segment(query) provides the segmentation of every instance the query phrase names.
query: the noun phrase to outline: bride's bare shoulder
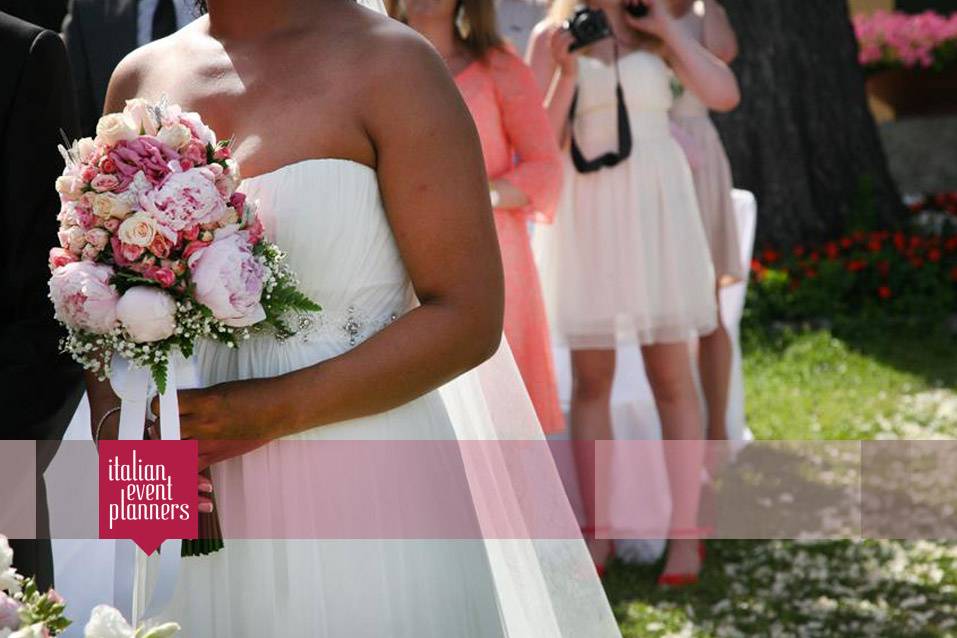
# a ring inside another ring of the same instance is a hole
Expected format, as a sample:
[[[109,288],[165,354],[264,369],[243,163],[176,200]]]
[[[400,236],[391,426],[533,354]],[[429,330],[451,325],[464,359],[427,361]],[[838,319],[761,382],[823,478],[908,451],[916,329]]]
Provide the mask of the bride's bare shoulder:
[[[158,78],[168,78],[179,66],[184,53],[194,48],[204,36],[202,29],[203,18],[170,36],[136,49],[123,58],[112,74],[106,100],[106,112],[116,111],[124,105],[124,101],[134,96],[142,96]]]
[[[440,57],[430,43],[414,30],[402,23],[387,16],[359,7],[363,14],[363,22],[359,24],[353,39],[354,46],[353,51],[364,76],[376,80],[386,77],[391,78],[389,85],[393,90],[399,87],[407,80],[422,79],[424,75],[437,74],[446,75],[447,71]]]

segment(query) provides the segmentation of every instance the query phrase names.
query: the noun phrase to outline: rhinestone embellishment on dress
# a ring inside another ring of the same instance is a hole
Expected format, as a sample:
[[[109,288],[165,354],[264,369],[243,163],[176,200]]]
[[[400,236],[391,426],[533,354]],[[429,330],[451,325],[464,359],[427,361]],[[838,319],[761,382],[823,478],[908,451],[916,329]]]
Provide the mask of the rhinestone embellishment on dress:
[[[351,305],[343,311],[323,311],[315,315],[302,317],[299,322],[299,333],[305,342],[309,342],[324,338],[333,338],[342,339],[348,343],[350,347],[355,347],[398,319],[400,314],[395,312],[376,318],[369,318],[368,314],[355,306]]]

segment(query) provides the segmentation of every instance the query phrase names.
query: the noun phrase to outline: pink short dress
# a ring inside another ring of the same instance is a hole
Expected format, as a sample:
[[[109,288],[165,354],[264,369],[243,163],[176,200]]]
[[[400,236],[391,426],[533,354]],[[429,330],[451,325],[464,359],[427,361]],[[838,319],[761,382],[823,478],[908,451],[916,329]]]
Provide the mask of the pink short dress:
[[[529,221],[551,223],[560,193],[563,168],[559,150],[544,108],[542,94],[530,70],[521,59],[507,49],[491,49],[485,59],[474,62],[457,75],[456,82],[475,121],[481,140],[489,180],[506,180],[525,193],[530,203],[521,209],[500,209],[495,211],[495,220],[503,258],[506,288],[505,333],[544,431],[551,434],[565,428],[559,401],[554,363],[541,287],[531,247],[528,226]]]

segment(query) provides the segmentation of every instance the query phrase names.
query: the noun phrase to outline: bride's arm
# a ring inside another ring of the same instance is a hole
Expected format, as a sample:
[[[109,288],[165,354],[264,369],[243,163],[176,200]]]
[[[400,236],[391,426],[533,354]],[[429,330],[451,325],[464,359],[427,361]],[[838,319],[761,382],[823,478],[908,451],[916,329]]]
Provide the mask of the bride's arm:
[[[268,440],[318,426],[387,411],[420,396],[489,358],[501,344],[503,309],[503,274],[478,136],[470,116],[442,62],[431,47],[407,29],[390,27],[389,41],[355,76],[369,88],[355,105],[376,151],[379,181],[389,221],[421,305],[366,342],[343,355],[279,377],[225,384],[206,391],[181,393],[183,435],[209,440],[238,439]],[[214,462],[245,451],[240,444],[201,443],[205,461]]]

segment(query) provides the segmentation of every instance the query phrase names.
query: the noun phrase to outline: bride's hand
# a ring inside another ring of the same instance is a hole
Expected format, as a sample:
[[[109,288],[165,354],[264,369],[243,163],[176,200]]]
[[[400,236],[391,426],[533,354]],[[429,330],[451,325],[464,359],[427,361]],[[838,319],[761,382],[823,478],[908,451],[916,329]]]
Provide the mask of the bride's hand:
[[[630,28],[653,35],[666,42],[674,35],[676,22],[669,10],[666,0],[622,0],[625,8],[623,13],[625,22]],[[647,7],[648,12],[644,17],[638,18],[627,11],[628,7],[643,5]]]
[[[249,387],[249,382],[222,384],[201,390],[183,390],[178,392],[181,432],[182,439],[196,439],[199,444],[199,469],[202,470],[213,464],[248,453],[276,438],[271,432],[276,424],[269,421],[268,410],[262,409],[262,395]],[[152,438],[159,438],[162,423],[158,422],[150,428]],[[159,397],[153,399],[151,408],[154,414],[159,414]]]

